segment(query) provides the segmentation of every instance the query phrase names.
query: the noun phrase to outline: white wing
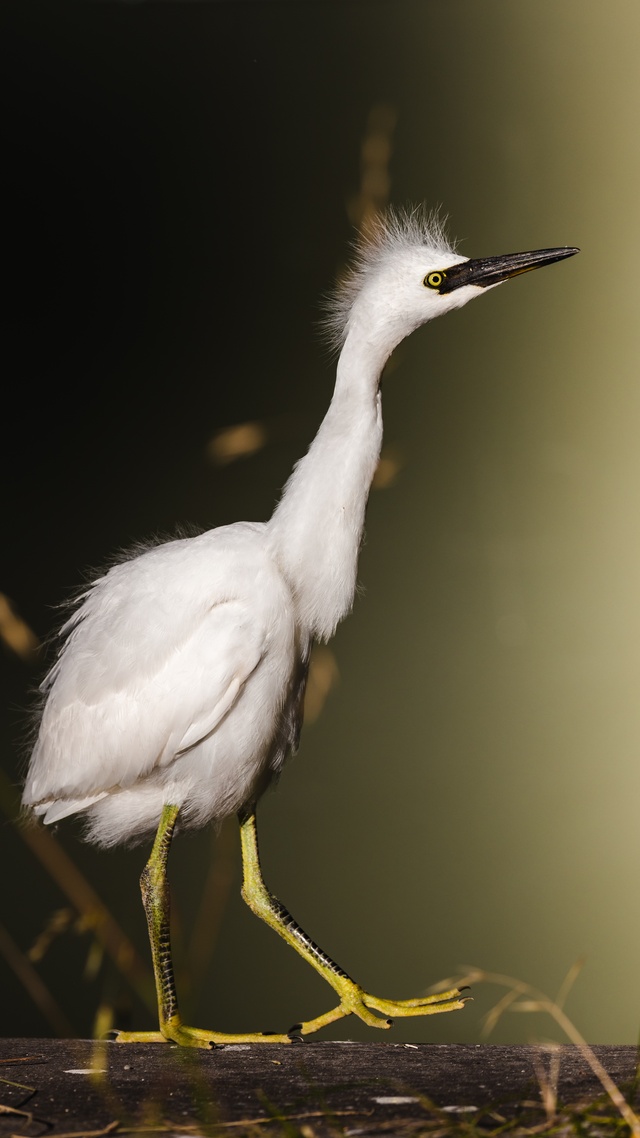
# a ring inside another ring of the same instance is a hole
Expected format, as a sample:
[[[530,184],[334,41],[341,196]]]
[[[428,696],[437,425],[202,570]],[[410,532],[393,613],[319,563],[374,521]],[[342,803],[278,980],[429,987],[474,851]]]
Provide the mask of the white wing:
[[[230,710],[265,652],[267,630],[263,592],[255,586],[266,561],[255,528],[229,527],[195,539],[169,543],[115,568],[95,585],[71,623],[69,638],[49,678],[50,688],[24,794],[25,803],[43,803],[66,800],[96,800],[114,787],[129,787],[157,767],[169,764],[180,753],[211,733]]]

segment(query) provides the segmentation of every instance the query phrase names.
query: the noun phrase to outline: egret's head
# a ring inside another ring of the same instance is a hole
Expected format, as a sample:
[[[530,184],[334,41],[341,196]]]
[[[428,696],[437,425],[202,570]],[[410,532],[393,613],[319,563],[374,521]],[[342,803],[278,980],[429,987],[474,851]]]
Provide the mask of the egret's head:
[[[334,344],[341,346],[352,329],[372,343],[376,342],[382,351],[390,352],[404,338],[422,324],[452,309],[461,307],[474,297],[519,274],[575,254],[577,248],[559,248],[504,255],[474,260],[458,255],[446,238],[439,219],[416,212],[410,213],[390,213],[380,220],[373,231],[358,250],[353,268],[339,289],[332,303],[328,323]]]

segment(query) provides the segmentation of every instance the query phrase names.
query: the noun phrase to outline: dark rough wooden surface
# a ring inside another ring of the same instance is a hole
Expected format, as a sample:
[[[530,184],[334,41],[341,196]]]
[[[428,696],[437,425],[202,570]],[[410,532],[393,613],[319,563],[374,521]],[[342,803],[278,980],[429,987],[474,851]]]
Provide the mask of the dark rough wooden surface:
[[[308,1136],[397,1134],[418,1132],[430,1116],[442,1110],[442,1118],[478,1116],[489,1107],[501,1106],[508,1115],[527,1108],[520,1104],[540,1101],[539,1070],[549,1069],[551,1051],[531,1046],[463,1045],[419,1045],[376,1043],[317,1043],[223,1047],[212,1051],[188,1051],[169,1046],[100,1044],[81,1040],[0,1039],[0,1134],[32,1136],[95,1132],[116,1123],[119,1133],[142,1127],[174,1134],[275,1134]],[[560,1047],[558,1099],[569,1104],[600,1095],[602,1088],[577,1048]],[[638,1056],[634,1046],[609,1046],[593,1048],[613,1080],[627,1090],[636,1073]]]

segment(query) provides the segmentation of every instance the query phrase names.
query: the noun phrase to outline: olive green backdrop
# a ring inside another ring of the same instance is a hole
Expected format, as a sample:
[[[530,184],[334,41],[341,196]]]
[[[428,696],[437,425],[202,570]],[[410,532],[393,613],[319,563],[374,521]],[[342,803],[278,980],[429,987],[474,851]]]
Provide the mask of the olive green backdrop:
[[[10,250],[9,375],[3,417],[3,591],[39,638],[55,627],[57,604],[116,549],[184,522],[202,527],[268,515],[294,460],[304,451],[331,395],[333,364],[318,334],[319,300],[341,268],[362,202],[442,204],[463,254],[474,256],[565,244],[580,245],[580,257],[516,281],[415,335],[396,353],[382,387],[390,484],[372,494],[360,571],[363,592],[332,645],[339,678],[260,817],[266,880],[307,930],[359,981],[382,995],[410,996],[468,964],[520,978],[554,995],[571,965],[586,958],[566,1010],[591,1042],[634,1042],[640,1026],[640,825],[640,507],[638,333],[638,6],[631,0],[443,0],[293,4],[268,2],[3,6],[7,149],[12,196],[5,220]],[[172,863],[184,1008],[200,1025],[225,1030],[281,1029],[330,1007],[331,992],[241,905],[235,836],[226,829],[216,850],[209,832],[176,840]],[[101,1001],[140,1028],[153,1022],[109,961],[83,977],[92,934],[72,929],[57,935],[37,971],[78,1034],[90,1034]],[[8,820],[0,828],[3,897],[0,922],[17,950],[26,952],[65,898]],[[77,824],[64,823],[56,835],[140,949],[147,952],[136,884],[146,850],[98,852],[81,844]],[[30,691],[42,669],[4,648],[1,767],[16,786]],[[480,983],[463,1013],[397,1024],[386,1038],[411,1041],[477,1041],[483,1014],[503,991]],[[53,1030],[5,960],[0,959],[3,1035],[45,1034]],[[212,462],[210,443],[216,432],[247,420],[265,425],[263,447],[234,463]],[[499,1021],[494,1042],[561,1036],[544,1016],[511,1016]],[[188,992],[184,965],[197,921],[203,958],[201,984]],[[211,890],[221,924],[203,918],[199,901],[212,864]],[[347,1021],[333,1036],[370,1039],[371,1031]]]

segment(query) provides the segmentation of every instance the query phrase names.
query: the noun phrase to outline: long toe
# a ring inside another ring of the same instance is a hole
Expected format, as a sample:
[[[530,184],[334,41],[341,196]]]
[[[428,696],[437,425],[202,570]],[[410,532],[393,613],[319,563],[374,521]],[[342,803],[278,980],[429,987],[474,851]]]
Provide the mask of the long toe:
[[[140,1042],[149,1043],[165,1043],[170,1042],[168,1038],[160,1032],[139,1032],[117,1031],[114,1038],[114,1042],[119,1043],[136,1043]]]
[[[458,989],[451,989],[445,992],[404,1000],[397,1001],[373,996],[363,992],[362,999],[366,1006],[385,1016],[398,1017],[406,1017],[435,1014],[457,1010],[461,1010],[469,997],[462,997]]]
[[[209,1049],[227,1044],[252,1043],[281,1043],[290,1044],[292,1041],[289,1035],[272,1033],[255,1033],[231,1034],[190,1027],[182,1023],[171,1022],[164,1025],[163,1031],[153,1032],[118,1032],[115,1038],[116,1043],[172,1043],[185,1047]]]

